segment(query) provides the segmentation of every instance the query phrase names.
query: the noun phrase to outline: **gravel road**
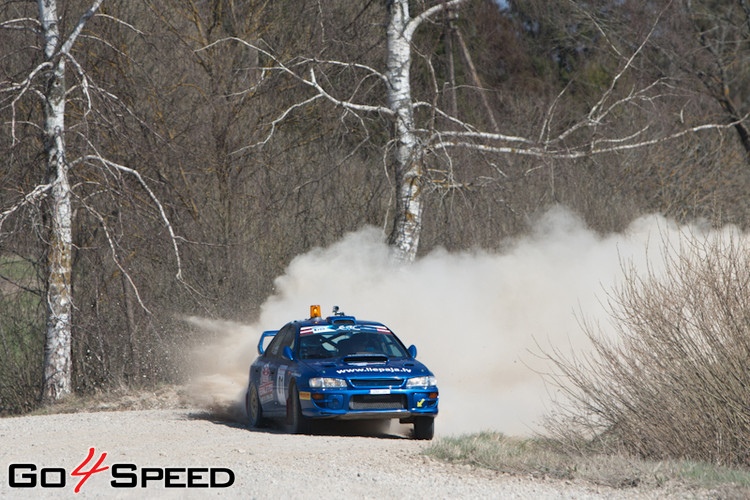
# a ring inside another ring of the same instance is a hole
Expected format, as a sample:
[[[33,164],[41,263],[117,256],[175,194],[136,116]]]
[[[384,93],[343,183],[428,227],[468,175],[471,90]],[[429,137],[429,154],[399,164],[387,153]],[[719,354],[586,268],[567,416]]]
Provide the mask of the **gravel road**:
[[[528,499],[649,498],[706,498],[708,494],[674,488],[667,490],[617,490],[575,482],[556,481],[501,474],[471,467],[441,463],[419,454],[426,443],[409,439],[398,424],[386,429],[354,423],[337,431],[314,436],[290,435],[274,430],[252,431],[238,424],[213,421],[199,410],[175,409],[64,414],[0,419],[0,496],[10,498],[193,498],[217,497],[232,498],[512,498]],[[142,486],[140,474],[159,476],[164,468],[183,469],[164,473],[177,485],[187,483],[188,469],[194,468],[195,484],[208,484],[212,467],[218,484],[229,482],[230,471],[234,478],[232,486],[212,488],[165,488],[164,480],[153,480]],[[10,488],[9,465],[23,463],[37,465],[36,473],[26,469],[15,475],[18,481],[31,481],[25,477],[44,478],[49,485],[59,484],[66,477],[63,488]],[[86,459],[91,447],[96,449],[91,460],[82,470],[91,470],[103,452],[107,454],[100,466],[110,469],[90,475],[77,495],[73,492],[80,479],[69,474]],[[110,484],[116,464],[121,484],[139,482],[135,488],[115,488]]]

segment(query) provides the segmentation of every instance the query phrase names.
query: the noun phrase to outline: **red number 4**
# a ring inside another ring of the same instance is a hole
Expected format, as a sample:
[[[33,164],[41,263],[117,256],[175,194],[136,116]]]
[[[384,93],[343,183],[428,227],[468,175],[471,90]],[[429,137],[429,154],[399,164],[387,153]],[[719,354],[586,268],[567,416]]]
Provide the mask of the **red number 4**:
[[[91,447],[87,457],[71,474],[73,476],[82,476],[74,491],[78,493],[80,489],[87,479],[93,474],[107,470],[109,467],[107,466],[99,468],[106,456],[106,452],[101,454],[101,456],[93,467],[87,471],[82,471],[82,468],[86,466],[92,458],[95,452],[95,448]]]

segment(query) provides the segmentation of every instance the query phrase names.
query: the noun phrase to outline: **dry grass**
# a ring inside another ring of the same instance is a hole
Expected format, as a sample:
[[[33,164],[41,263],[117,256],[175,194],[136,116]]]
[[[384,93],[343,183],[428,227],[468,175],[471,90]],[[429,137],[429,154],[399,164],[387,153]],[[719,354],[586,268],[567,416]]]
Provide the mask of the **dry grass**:
[[[116,389],[85,396],[71,395],[53,404],[41,407],[30,413],[32,415],[42,415],[68,413],[107,411],[126,411],[160,409],[193,408],[194,405],[184,386],[164,385],[153,389],[134,390],[123,387]]]
[[[683,488],[713,490],[720,498],[747,498],[750,494],[750,471],[695,462],[667,460],[663,461],[652,461],[636,458],[623,454],[601,453],[590,449],[585,453],[572,452],[559,441],[548,439],[523,439],[504,436],[499,433],[486,432],[457,437],[440,438],[423,451],[428,456],[445,461],[475,466],[505,473],[553,479],[578,480],[620,489],[629,488],[667,488],[671,485],[679,485]]]

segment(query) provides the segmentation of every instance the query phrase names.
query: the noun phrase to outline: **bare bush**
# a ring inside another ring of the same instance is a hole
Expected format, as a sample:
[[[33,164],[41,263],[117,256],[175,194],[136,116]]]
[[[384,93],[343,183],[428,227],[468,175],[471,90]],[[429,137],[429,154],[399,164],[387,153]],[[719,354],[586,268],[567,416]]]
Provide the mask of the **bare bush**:
[[[750,407],[747,403],[750,384],[750,266],[748,243],[740,236],[724,232],[723,236],[703,239],[691,234],[677,245],[666,244],[663,272],[652,267],[645,273],[626,268],[623,284],[611,294],[609,305],[614,335],[605,335],[601,327],[589,324],[584,327],[594,346],[593,354],[570,358],[557,351],[550,356],[560,371],[555,380],[572,400],[563,415],[551,420],[550,430],[570,436],[584,432],[597,438],[593,441],[649,458],[687,458],[725,465],[750,466]]]

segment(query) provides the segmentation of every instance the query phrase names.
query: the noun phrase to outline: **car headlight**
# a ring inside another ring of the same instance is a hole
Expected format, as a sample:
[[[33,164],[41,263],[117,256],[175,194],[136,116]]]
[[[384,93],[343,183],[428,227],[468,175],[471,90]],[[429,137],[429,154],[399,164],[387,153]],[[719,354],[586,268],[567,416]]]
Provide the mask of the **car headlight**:
[[[309,379],[309,384],[311,388],[341,388],[347,386],[346,381],[343,379],[333,378],[318,377]]]
[[[427,387],[436,386],[437,382],[436,377],[432,376],[424,376],[420,377],[416,377],[408,379],[406,383],[406,387]]]

